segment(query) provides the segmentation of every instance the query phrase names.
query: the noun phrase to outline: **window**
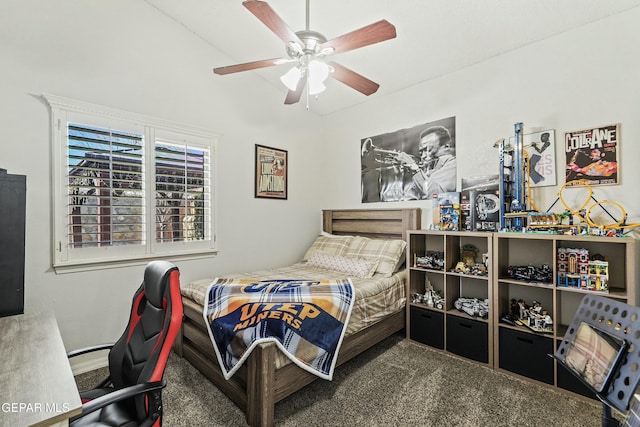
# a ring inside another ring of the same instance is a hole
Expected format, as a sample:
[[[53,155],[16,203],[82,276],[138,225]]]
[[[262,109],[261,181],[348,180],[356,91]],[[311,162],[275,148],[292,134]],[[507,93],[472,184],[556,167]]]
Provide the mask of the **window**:
[[[57,271],[88,269],[122,263],[141,262],[149,258],[210,255],[215,252],[214,175],[216,133],[49,95],[43,95],[51,107],[54,184],[53,210],[54,220],[54,266]]]

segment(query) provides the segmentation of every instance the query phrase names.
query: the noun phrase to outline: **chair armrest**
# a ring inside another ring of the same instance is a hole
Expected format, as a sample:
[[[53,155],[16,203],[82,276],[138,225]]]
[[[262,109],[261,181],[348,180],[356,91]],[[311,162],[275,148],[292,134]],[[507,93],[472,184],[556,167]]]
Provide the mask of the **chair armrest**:
[[[92,400],[82,405],[82,412],[81,414],[71,418],[70,421],[73,421],[83,416],[109,405],[117,402],[137,395],[146,393],[150,391],[162,389],[166,386],[166,380],[162,379],[161,381],[143,383],[134,385],[117,390]]]
[[[107,343],[103,344],[100,344],[84,348],[74,350],[67,352],[67,357],[70,358],[84,354],[102,350],[110,350],[114,345],[114,343]]]

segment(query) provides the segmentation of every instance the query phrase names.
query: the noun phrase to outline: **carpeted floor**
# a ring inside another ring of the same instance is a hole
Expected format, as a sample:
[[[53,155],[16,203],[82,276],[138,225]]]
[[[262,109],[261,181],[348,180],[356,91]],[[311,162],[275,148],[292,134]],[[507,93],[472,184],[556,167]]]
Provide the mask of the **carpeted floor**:
[[[337,368],[332,382],[319,379],[276,405],[276,426],[450,426],[512,426],[516,427],[565,426],[588,427],[601,425],[601,406],[596,402],[590,403],[492,370],[483,366],[444,354],[408,341],[400,334],[396,334],[370,350]],[[172,354],[165,373],[168,385],[163,393],[164,409],[164,426],[173,427],[245,426],[244,414],[214,386],[186,361]],[[77,376],[79,389],[85,389],[106,372],[93,372]]]

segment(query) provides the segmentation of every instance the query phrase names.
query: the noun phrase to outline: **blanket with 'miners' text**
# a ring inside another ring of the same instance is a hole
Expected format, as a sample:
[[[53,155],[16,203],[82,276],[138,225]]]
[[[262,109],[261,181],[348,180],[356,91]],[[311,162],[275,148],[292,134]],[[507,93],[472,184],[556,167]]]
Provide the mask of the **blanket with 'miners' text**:
[[[229,379],[243,363],[256,345],[266,341],[274,341],[289,358],[300,367],[322,378],[331,380],[337,357],[353,306],[354,290],[350,279],[332,280],[274,280],[258,281],[243,279],[231,279],[217,278],[207,289],[203,314],[219,362],[225,378]]]

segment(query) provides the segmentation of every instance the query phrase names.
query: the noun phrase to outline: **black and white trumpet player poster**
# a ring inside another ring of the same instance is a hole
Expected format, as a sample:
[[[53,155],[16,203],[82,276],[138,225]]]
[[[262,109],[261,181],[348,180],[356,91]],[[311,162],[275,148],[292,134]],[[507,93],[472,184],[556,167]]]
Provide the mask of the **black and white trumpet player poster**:
[[[455,116],[389,133],[361,139],[361,188],[362,202],[382,202],[432,199],[433,194],[455,191],[457,179],[455,142]]]

